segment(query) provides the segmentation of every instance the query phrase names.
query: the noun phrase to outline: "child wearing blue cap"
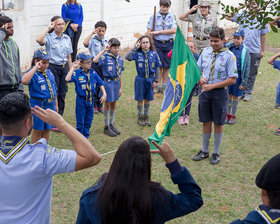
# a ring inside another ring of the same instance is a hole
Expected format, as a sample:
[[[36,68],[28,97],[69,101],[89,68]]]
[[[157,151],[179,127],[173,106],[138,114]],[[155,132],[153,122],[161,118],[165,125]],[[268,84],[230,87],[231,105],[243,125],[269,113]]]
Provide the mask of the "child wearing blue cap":
[[[154,94],[153,90],[156,86],[158,82],[159,76],[159,72],[161,64],[159,57],[155,50],[155,48],[150,37],[151,36],[144,35],[139,38],[134,48],[130,51],[129,51],[125,57],[128,61],[135,60],[137,75],[135,78],[134,88],[135,92],[135,100],[137,101],[138,119],[138,124],[141,126],[151,126],[149,118],[149,113],[150,103],[154,98]],[[142,112],[143,106],[143,100],[144,102],[144,116]]]
[[[233,52],[236,58],[236,61],[238,73],[238,77],[235,84],[228,87],[229,99],[228,97],[227,111],[226,124],[233,125],[236,121],[236,114],[239,101],[239,96],[240,98],[243,94],[243,89],[244,91],[247,84],[247,83],[250,71],[250,51],[243,43],[245,34],[243,30],[241,29],[237,29],[234,34],[233,37],[233,43],[227,43],[226,45],[229,49],[232,53]]]
[[[110,137],[114,137],[121,134],[114,124],[114,120],[117,101],[121,95],[122,91],[122,72],[124,69],[123,64],[123,60],[119,54],[120,42],[117,38],[111,38],[108,43],[108,46],[101,51],[100,51],[98,55],[94,57],[93,62],[98,64],[102,69],[102,71],[104,78],[104,84],[107,95],[107,99],[106,99],[104,111],[103,113],[105,118],[104,123],[105,121],[104,133]]]
[[[37,105],[44,109],[48,108],[58,112],[57,93],[57,88],[54,76],[50,70],[48,69],[50,56],[48,54],[45,50],[36,50],[34,54],[32,62],[32,68],[30,69],[22,76],[21,81],[24,85],[28,85],[30,97],[30,103],[32,107]],[[45,138],[48,142],[49,138],[49,131],[52,127],[52,126],[39,119],[37,116],[33,115],[33,132],[31,138],[32,143],[36,142],[42,138]]]
[[[103,94],[99,102],[103,103],[106,99],[106,94],[103,82],[96,72],[91,68],[92,58],[91,54],[83,53],[79,53],[77,56],[77,60],[73,64],[65,79],[68,82],[75,82],[75,90],[77,95],[76,98],[76,126],[77,130],[87,138],[88,138],[93,118],[94,110],[94,99],[93,97],[95,93],[97,88],[100,88]]]

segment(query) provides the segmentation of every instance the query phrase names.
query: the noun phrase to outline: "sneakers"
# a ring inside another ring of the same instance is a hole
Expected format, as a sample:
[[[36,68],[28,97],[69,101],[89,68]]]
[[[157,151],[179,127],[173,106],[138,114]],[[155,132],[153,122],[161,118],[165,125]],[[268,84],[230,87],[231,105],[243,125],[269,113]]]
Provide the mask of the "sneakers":
[[[94,114],[98,114],[99,112],[97,107],[94,107]]]
[[[230,115],[229,120],[228,118],[227,124],[231,125],[235,124],[236,120],[235,122],[236,119],[236,116],[232,115]]]
[[[143,119],[145,123],[146,126],[151,126],[151,121],[150,123],[149,116],[147,115],[143,115]]]
[[[275,107],[275,109],[280,109],[280,104],[276,104]]]
[[[110,126],[105,126],[104,129],[104,134],[105,134],[111,137],[116,137],[117,135],[111,128]]]
[[[180,125],[184,125],[184,116],[180,116],[178,119],[178,124]]]
[[[225,123],[228,124],[228,122],[231,116],[231,114],[227,114],[226,116]]]
[[[102,108],[98,108],[98,112],[101,113],[103,113],[103,108],[101,107]]]
[[[200,161],[201,160],[209,157],[209,153],[207,152],[199,151],[195,157],[192,159],[195,161]]]
[[[187,125],[189,124],[189,115],[185,115],[184,118],[184,124]]]
[[[113,132],[114,132],[118,135],[122,134],[121,133],[115,126],[114,124],[110,124],[109,126]]]
[[[145,121],[143,117],[143,115],[138,115],[138,125],[143,126],[147,125],[146,124]]]
[[[275,133],[275,135],[278,135],[279,137],[280,133],[280,127]]]
[[[220,160],[219,158],[219,154],[215,153],[213,153],[212,155],[212,159],[211,157],[210,163],[214,165],[214,164],[218,164]]]
[[[243,101],[247,102],[250,101],[251,95],[246,94],[243,99]]]

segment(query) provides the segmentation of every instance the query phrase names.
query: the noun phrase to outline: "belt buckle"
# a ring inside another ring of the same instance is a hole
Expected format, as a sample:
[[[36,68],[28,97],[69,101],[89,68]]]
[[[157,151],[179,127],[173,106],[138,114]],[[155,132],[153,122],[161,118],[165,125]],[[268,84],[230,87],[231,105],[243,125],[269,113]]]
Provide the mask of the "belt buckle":
[[[118,78],[115,78],[114,81],[118,81]]]
[[[62,67],[63,68],[67,65],[65,64],[63,64]]]
[[[203,37],[201,35],[199,39],[202,41],[203,39]]]
[[[162,41],[162,43],[166,43],[166,41]]]
[[[48,104],[49,103],[52,102],[52,99],[47,99]]]

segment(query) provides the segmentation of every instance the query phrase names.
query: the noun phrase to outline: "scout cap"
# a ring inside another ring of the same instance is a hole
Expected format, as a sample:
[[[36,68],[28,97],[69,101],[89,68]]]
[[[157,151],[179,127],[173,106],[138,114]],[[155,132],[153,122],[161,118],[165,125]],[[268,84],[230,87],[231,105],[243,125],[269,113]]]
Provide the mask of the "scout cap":
[[[171,6],[171,0],[160,0],[160,7],[162,5],[167,6]]]
[[[36,59],[49,60],[50,58],[50,57],[46,51],[47,50],[40,50],[40,49],[34,52],[34,58]]]
[[[82,52],[84,53],[79,53],[77,56],[77,60],[81,60],[81,61],[85,60],[92,59],[92,56],[88,53],[86,53]]]
[[[262,168],[258,174],[255,181],[256,184],[259,188],[271,191],[279,191],[280,189],[280,153],[269,160]]]
[[[209,7],[210,8],[211,7],[209,1],[201,1],[200,4],[200,6]]]
[[[244,30],[242,29],[238,29],[234,32],[234,36],[240,37],[240,36],[244,37],[245,35]]]

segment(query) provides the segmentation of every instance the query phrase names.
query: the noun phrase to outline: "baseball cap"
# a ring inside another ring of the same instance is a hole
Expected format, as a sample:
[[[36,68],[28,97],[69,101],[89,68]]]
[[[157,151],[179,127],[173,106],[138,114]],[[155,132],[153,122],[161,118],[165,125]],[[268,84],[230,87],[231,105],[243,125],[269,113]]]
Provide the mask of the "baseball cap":
[[[234,36],[239,36],[237,37],[243,36],[244,38],[245,35],[244,30],[240,29],[238,29],[234,32]]]
[[[81,61],[85,60],[92,59],[92,56],[90,54],[86,53],[78,53],[77,58],[77,60],[81,60]]]
[[[46,50],[40,50],[40,49],[34,52],[34,58],[36,58],[44,60],[49,60],[50,58],[50,57],[47,52]]]

